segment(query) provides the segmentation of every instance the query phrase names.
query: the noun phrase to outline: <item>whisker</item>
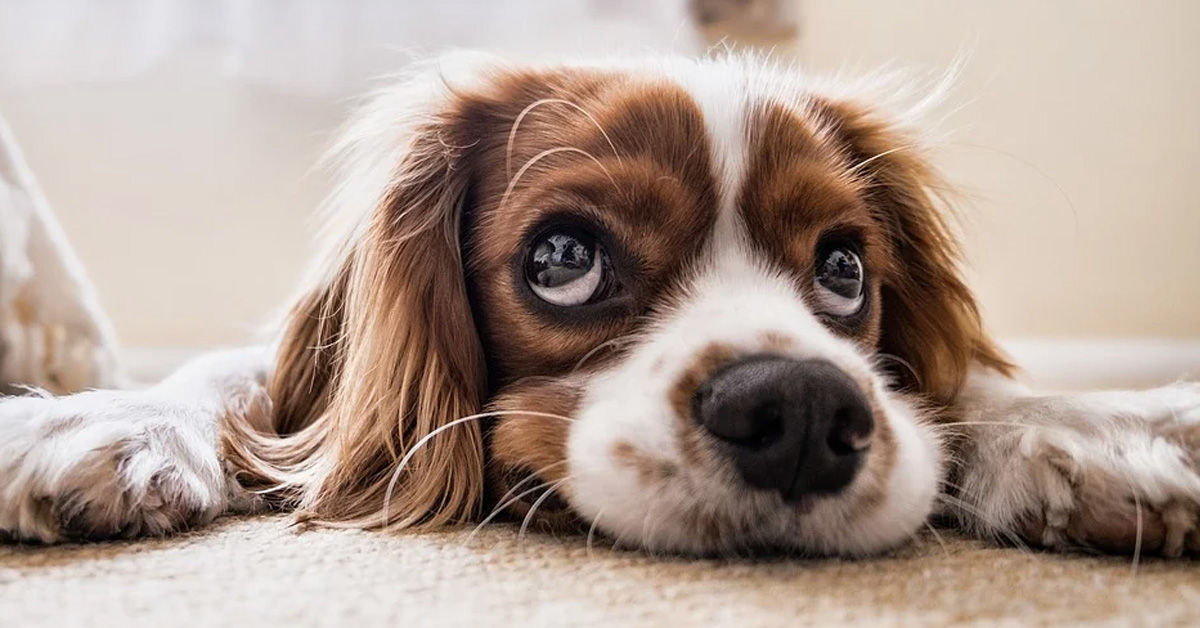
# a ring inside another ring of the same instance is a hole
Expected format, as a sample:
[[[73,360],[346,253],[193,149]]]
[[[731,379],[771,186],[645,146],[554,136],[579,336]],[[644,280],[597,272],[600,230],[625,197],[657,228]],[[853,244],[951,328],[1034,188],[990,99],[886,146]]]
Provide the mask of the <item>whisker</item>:
[[[594,560],[593,551],[593,543],[594,535],[598,525],[600,517],[604,514],[601,509],[593,519],[588,531],[586,543],[586,554],[589,560]]]
[[[507,502],[493,509],[491,513],[475,527],[461,545],[467,546],[484,527],[502,513],[506,511],[507,507],[513,503],[546,487],[550,486],[550,482],[543,482],[514,496]]]
[[[953,482],[948,479],[944,479],[940,482],[944,485],[954,489],[961,495],[965,495],[966,491],[962,486]]]
[[[659,550],[651,550],[646,544],[646,540],[652,538],[667,517],[665,515],[661,517],[651,525],[655,518],[655,507],[662,505],[663,494],[665,491],[665,485],[659,484],[654,490],[647,500],[647,508],[642,520],[641,530],[641,538],[638,544],[642,546],[643,551],[648,551],[655,555],[660,554]]]
[[[597,345],[587,352],[576,364],[569,373],[573,374],[577,371],[584,365],[586,361],[605,348],[618,344],[635,341],[637,337],[630,335],[617,337],[601,343]]]
[[[1053,426],[1043,426],[1031,425],[1013,422],[997,421],[956,421],[958,422],[936,423],[937,427],[977,426],[995,426],[1018,427],[1036,428],[1041,427],[1051,428]]]
[[[985,524],[994,529],[1026,553],[1032,553],[1031,548],[1015,533],[991,520],[979,509],[973,505],[963,500],[944,493],[940,493],[934,498],[942,501],[947,504],[961,509],[977,518]]]
[[[1125,479],[1129,486],[1134,500],[1135,510],[1135,541],[1133,555],[1130,567],[1130,579],[1135,579],[1140,563],[1140,559],[1143,547],[1144,526],[1143,515],[1143,508],[1137,488],[1132,476],[1124,469],[1117,465],[1117,468]]]
[[[908,361],[896,355],[888,353],[878,353],[875,355],[879,358],[890,360],[905,367],[913,376],[918,387],[923,387],[924,385],[921,377],[913,365]]]
[[[949,552],[944,540],[940,534],[929,520],[925,520],[925,526],[933,536],[936,541],[941,548],[942,551],[945,558],[949,558]]]
[[[895,147],[877,154],[862,161],[854,165],[846,174],[847,176],[854,177],[858,176],[866,166],[875,161],[901,151],[921,148],[920,144],[908,144]]]
[[[1135,504],[1136,516],[1136,523],[1135,544],[1133,558],[1131,562],[1130,578],[1132,579],[1136,576],[1139,566],[1143,543],[1144,526],[1143,517],[1143,508],[1141,504],[1141,500],[1136,489],[1133,489],[1133,495]]]
[[[512,504],[519,500],[521,496],[512,497],[515,492],[532,480],[539,479],[544,472],[567,463],[568,461],[564,459],[545,466],[517,482],[502,496],[497,500],[497,504],[488,515],[477,527],[481,527],[503,512]],[[548,482],[544,482],[538,486],[546,486]]]
[[[263,496],[293,488],[297,486],[291,482],[281,482],[277,484],[266,488],[249,491],[251,494]]]
[[[517,132],[525,117],[538,107],[544,104],[562,104],[577,110],[595,125],[608,144],[618,162],[622,164],[620,155],[609,135],[592,115],[577,104],[563,99],[548,98],[538,100],[525,107],[516,118],[509,134],[506,149],[506,176],[510,181],[512,176],[511,163],[513,149]]]
[[[558,383],[561,379],[561,377],[544,375],[529,375],[520,378],[512,382],[511,386],[515,388],[526,384],[535,383],[553,384]]]
[[[1077,208],[1073,200],[1064,187],[1055,179],[1043,169],[1033,162],[1017,154],[991,146],[957,141],[945,142],[943,146],[952,147],[956,146],[987,151],[1012,159],[1028,167],[1054,187],[1057,192],[1066,203],[1072,215],[1076,233],[1079,228],[1079,217]]]
[[[1151,396],[1149,397],[1164,407],[1171,416],[1175,423],[1180,423],[1182,422],[1174,406],[1170,404],[1166,401],[1157,397]]]
[[[575,420],[561,415],[542,412],[515,410],[495,410],[476,414],[460,418],[450,422],[432,431],[416,442],[401,459],[392,475],[385,492],[382,524],[384,528],[390,523],[390,502],[402,473],[412,458],[418,451],[435,437],[448,430],[463,424],[495,416],[522,415],[531,417],[550,418],[571,422]]]
[[[531,521],[533,516],[542,503],[571,478],[568,476],[555,483],[542,494],[532,505],[529,511],[526,515],[519,530],[518,539],[524,539],[528,526]]]
[[[1059,425],[1040,425],[1016,422],[994,421],[955,421],[957,422],[934,423],[932,427],[939,428],[946,428],[976,426],[994,426],[1014,428],[1019,428],[1031,430],[1068,431],[1069,428]]]
[[[580,154],[592,160],[607,176],[615,188],[617,185],[609,170],[592,154],[576,147],[562,146],[545,150],[534,156],[519,169],[516,174],[510,181],[500,201],[500,207],[505,207],[512,192],[519,181],[526,172],[542,159],[558,153],[569,152]]]

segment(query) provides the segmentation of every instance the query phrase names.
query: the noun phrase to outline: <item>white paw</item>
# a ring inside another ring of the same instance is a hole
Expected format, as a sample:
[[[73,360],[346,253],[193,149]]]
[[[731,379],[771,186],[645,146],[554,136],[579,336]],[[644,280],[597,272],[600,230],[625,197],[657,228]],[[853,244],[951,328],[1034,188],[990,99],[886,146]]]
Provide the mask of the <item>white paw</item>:
[[[174,403],[146,392],[95,391],[62,398],[38,397],[8,398],[0,401],[0,534],[20,540],[47,542],[166,534],[206,523],[228,509],[252,507],[247,496],[229,479],[218,458],[211,410]]]
[[[998,539],[1015,535],[1030,543],[1054,549],[1085,548],[1117,553],[1158,552],[1171,558],[1200,549],[1200,386],[1178,385],[1142,392],[1027,398],[987,416],[981,421],[1012,424],[986,426],[975,433],[974,459],[958,480],[961,499],[968,503],[957,514],[979,533]]]

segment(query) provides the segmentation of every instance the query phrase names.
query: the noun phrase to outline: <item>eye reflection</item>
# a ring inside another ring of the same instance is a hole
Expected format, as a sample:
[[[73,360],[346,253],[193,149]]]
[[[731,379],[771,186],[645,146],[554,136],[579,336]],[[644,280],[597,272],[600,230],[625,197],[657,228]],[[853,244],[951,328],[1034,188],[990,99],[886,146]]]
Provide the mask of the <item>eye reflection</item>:
[[[549,303],[565,307],[583,305],[593,300],[599,294],[605,278],[604,254],[595,238],[579,230],[565,228],[548,232],[537,239],[530,248],[526,264],[526,279],[533,292],[540,298]]]
[[[814,289],[822,313],[840,317],[852,316],[860,310],[863,303],[864,277],[862,264],[858,255],[849,246],[834,246],[824,251],[818,260],[814,280]]]

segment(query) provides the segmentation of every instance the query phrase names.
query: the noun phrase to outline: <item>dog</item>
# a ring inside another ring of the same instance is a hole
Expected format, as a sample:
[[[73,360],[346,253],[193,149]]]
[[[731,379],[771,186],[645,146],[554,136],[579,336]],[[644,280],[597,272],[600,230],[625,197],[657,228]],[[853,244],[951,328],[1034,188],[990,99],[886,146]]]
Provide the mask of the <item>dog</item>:
[[[935,517],[981,539],[1064,550],[1153,551],[1173,557],[1200,550],[1200,385],[1181,383],[1151,390],[1053,395],[1033,393],[985,329],[972,292],[961,276],[946,187],[928,158],[922,118],[936,100],[902,79],[828,80],[747,55],[525,65],[462,53],[422,65],[366,102],[332,151],[339,179],[326,208],[323,247],[271,345],[202,355],[150,389],[16,396],[0,401],[0,528],[13,540],[47,542],[170,534],[233,513],[290,508],[306,524],[402,531],[511,517],[537,529],[598,533],[623,546],[694,555],[781,553],[865,557],[904,545]]]

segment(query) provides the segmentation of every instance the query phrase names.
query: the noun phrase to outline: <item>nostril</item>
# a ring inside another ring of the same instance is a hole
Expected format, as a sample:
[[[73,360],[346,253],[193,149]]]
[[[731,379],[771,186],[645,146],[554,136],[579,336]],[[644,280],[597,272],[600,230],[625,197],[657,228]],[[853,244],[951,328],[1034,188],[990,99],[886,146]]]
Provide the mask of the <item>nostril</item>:
[[[697,387],[693,399],[693,415],[708,433],[724,442],[743,450],[756,450],[764,448],[778,441],[786,430],[787,400],[771,388],[769,380],[758,377],[756,372],[747,377],[713,378]]]
[[[755,450],[767,447],[779,440],[784,432],[784,408],[778,403],[765,403],[753,408],[740,420],[730,420],[717,422],[709,426],[709,432],[723,441],[746,450]]]
[[[766,447],[775,442],[782,436],[784,429],[784,408],[776,401],[758,405],[741,412],[730,412],[708,417],[705,426],[708,432],[722,441],[746,449],[754,449]]]
[[[873,421],[869,415],[864,415],[861,409],[845,407],[835,411],[832,418],[831,427],[827,440],[827,445],[832,454],[839,456],[848,456],[861,453],[870,447],[873,434]]]

